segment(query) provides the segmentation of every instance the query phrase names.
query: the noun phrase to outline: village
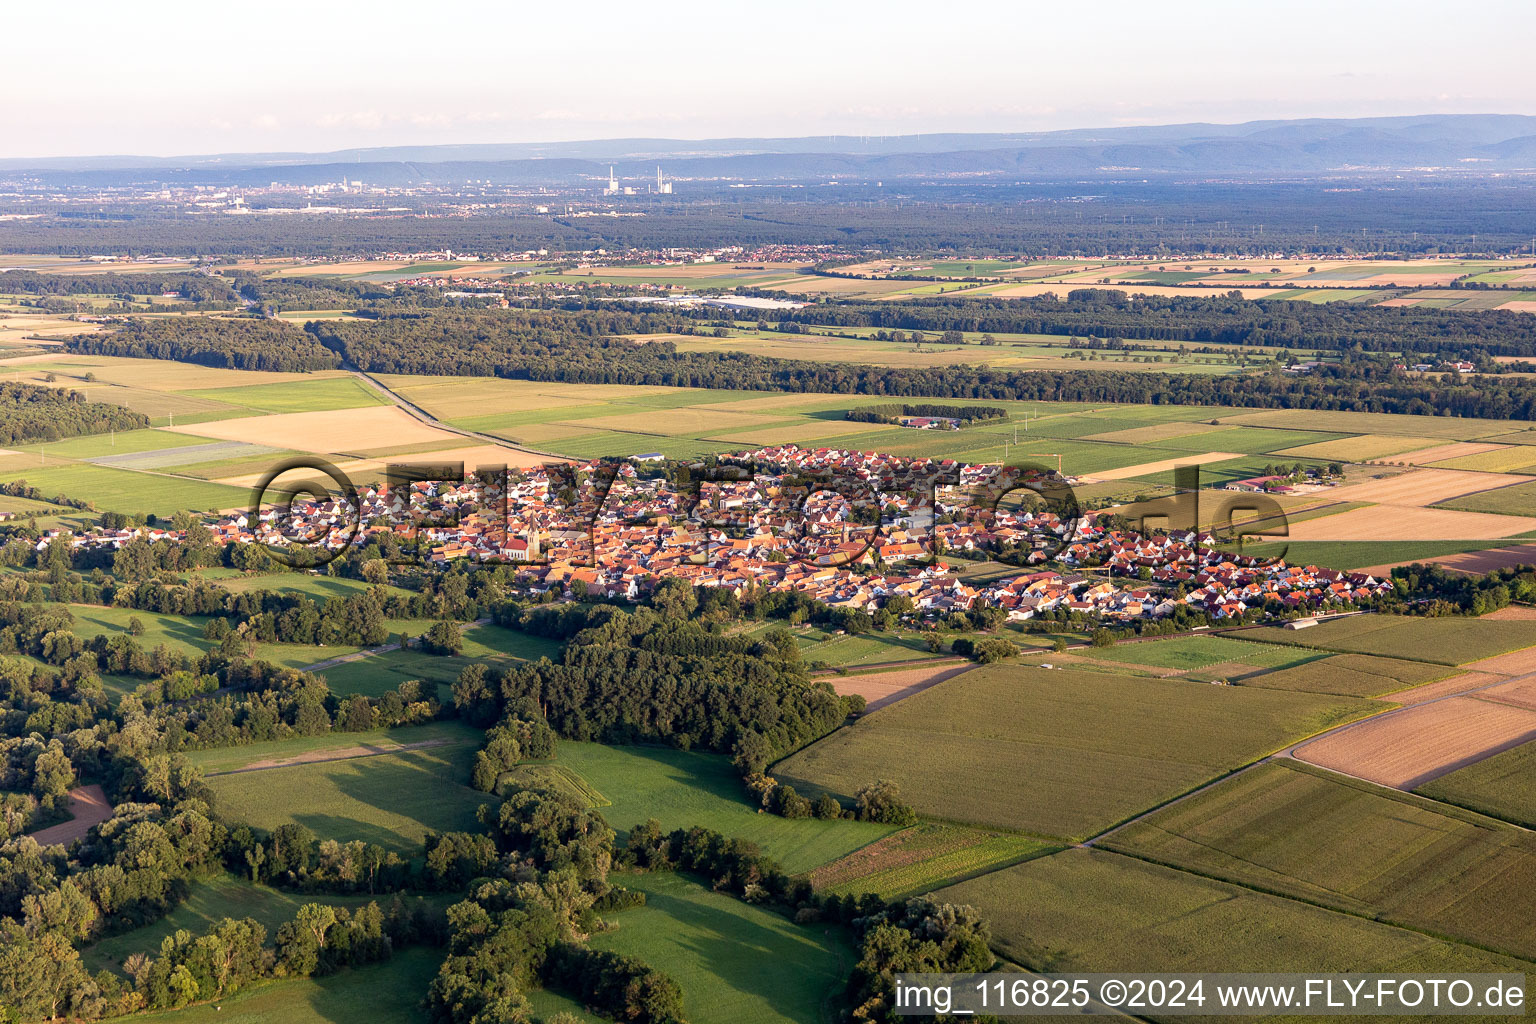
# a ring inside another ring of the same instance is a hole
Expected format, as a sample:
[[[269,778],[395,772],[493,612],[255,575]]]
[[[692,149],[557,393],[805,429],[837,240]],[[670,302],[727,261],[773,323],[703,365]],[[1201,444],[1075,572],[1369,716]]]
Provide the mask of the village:
[[[1011,490],[1050,495],[1051,479],[1009,480],[999,466],[910,459],[878,453],[784,445],[723,457],[716,468],[693,466],[694,483],[680,487],[658,456],[517,470],[498,480],[417,481],[404,488],[370,487],[359,490],[356,507],[344,499],[262,507],[254,523],[244,512],[221,515],[207,525],[218,543],[321,547],[331,554],[364,547],[387,533],[439,568],[459,560],[518,565],[515,583],[528,594],[636,600],[666,577],[744,594],[755,589],[795,592],[834,608],[873,612],[897,596],[921,618],[992,606],[1017,623],[1050,613],[1125,623],[1164,618],[1182,609],[1217,620],[1234,619],[1273,600],[1296,612],[1351,606],[1390,591],[1391,581],[1366,574],[1233,555],[1218,548],[1212,535],[1191,529],[1143,534],[1115,528],[1108,513],[1070,514],[1046,501],[1012,507],[999,499]],[[117,549],[141,536],[151,541],[180,539],[177,530],[141,527],[80,533],[69,541],[77,547]],[[955,567],[1005,554],[1020,569],[969,583]],[[55,532],[38,540],[39,550],[58,538]]]

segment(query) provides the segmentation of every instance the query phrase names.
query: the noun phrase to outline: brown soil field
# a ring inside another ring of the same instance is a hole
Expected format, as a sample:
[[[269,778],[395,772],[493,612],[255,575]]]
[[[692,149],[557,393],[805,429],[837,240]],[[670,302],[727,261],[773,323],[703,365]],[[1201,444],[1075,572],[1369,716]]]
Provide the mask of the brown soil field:
[[[1098,482],[1123,479],[1148,475],[1170,470],[1179,465],[1203,464],[1243,458],[1241,454],[1226,452],[1208,452],[1200,454],[1189,454],[1163,460],[1096,472],[1081,477],[1084,482]]]
[[[1469,671],[1494,673],[1509,676],[1523,675],[1527,673],[1536,672],[1536,646],[1481,660],[1464,666]]]
[[[1405,706],[1421,704],[1446,697],[1460,695],[1494,685],[1507,677],[1503,674],[1479,671],[1468,671],[1443,679],[1384,695],[1376,699]]]
[[[1481,617],[1491,621],[1527,621],[1536,620],[1536,607],[1517,605],[1511,605]],[[1536,563],[1536,556],[1531,560]]]
[[[1480,692],[1478,698],[1536,711],[1536,678],[1524,678],[1511,681]]]
[[[1509,546],[1442,556],[1420,560],[1468,573],[1486,573],[1496,569],[1522,565],[1536,564],[1536,544],[1519,544]]]
[[[71,789],[68,794],[68,811],[73,816],[71,820],[32,833],[32,837],[41,845],[67,845],[77,839],[84,838],[91,827],[111,817],[113,808],[100,785],[92,784]]]
[[[970,670],[976,666],[968,663],[960,665],[948,664],[858,675],[827,677],[839,695],[861,695],[867,700],[866,713],[882,708]]]
[[[1459,442],[1441,445],[1419,451],[1386,458],[1379,461],[1404,462],[1419,466],[1442,461],[1501,449],[1508,446],[1498,444],[1479,442]]]
[[[1472,540],[1497,539],[1530,532],[1531,520],[1526,517],[1391,505],[1378,505],[1351,510],[1290,524],[1288,539],[1294,541]]]
[[[1405,506],[1426,506],[1464,495],[1527,482],[1535,478],[1508,474],[1436,469],[1420,469],[1385,478],[1335,488],[1329,496],[1336,502],[1367,502]]]
[[[437,441],[452,445],[460,436],[426,425],[396,406],[375,406],[362,408],[244,417],[169,429],[222,440],[237,440],[308,452],[332,454]]]
[[[1453,697],[1372,718],[1298,747],[1294,753],[1299,759],[1383,785],[1407,791],[1438,777],[1536,737],[1536,711],[1467,697]]]
[[[1514,300],[1503,304],[1497,308],[1503,310],[1515,311],[1529,313],[1536,313],[1536,301],[1524,300]]]

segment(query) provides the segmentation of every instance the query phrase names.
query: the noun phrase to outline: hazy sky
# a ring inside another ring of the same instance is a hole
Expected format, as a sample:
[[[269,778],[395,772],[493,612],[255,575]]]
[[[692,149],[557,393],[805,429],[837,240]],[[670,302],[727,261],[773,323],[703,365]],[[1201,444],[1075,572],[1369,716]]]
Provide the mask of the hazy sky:
[[[460,142],[548,141],[631,136],[703,137],[1031,130],[1302,116],[1360,116],[1443,112],[1536,113],[1536,63],[1529,58],[1536,3],[1488,0],[1463,13],[1443,3],[1165,3],[899,2],[662,2],[328,2],[243,4],[9,1],[0,60],[0,156],[209,153]]]

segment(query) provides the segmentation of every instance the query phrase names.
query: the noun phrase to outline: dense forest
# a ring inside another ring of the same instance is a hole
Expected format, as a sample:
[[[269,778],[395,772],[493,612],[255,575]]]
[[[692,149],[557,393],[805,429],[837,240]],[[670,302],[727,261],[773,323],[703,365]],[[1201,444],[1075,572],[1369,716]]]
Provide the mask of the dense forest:
[[[6,445],[102,433],[112,430],[128,430],[146,427],[150,424],[147,416],[112,404],[89,401],[82,392],[16,382],[0,383],[0,444]]]
[[[777,313],[781,322],[907,330],[1037,334],[1189,343],[1199,345],[1242,345],[1336,352],[1429,352],[1447,355],[1478,352],[1501,356],[1536,355],[1536,318],[1521,312],[1492,310],[1473,315],[1429,308],[1244,299],[1237,295],[1133,296],[1120,289],[1073,289],[1064,300],[1051,295],[1012,299],[919,298],[898,303],[848,302],[821,304]]]
[[[130,296],[174,293],[193,303],[229,303],[235,298],[229,282],[218,277],[193,272],[72,274],[44,273],[20,269],[8,270],[0,280],[0,292],[27,295],[57,297],[72,297],[88,295],[111,295]]]
[[[1518,419],[1536,419],[1536,388],[1525,378],[1430,379],[1406,376],[1381,359],[1353,359],[1323,365],[1307,376],[1272,372],[1246,376],[1108,371],[1008,371],[962,366],[897,369],[761,357],[742,353],[680,352],[669,342],[639,343],[607,336],[626,313],[511,310],[507,312],[442,311],[377,314],[372,323],[311,322],[306,327],[321,343],[365,371],[404,374],[494,376],[526,380],[772,391],[978,399],[1104,402],[1271,408],[1299,408]]]
[[[1101,180],[1086,189],[1081,181],[905,183],[884,189],[850,182],[834,190],[732,190],[726,183],[695,182],[673,195],[625,197],[623,206],[638,217],[600,218],[534,214],[531,209],[483,211],[445,192],[431,203],[455,216],[386,215],[362,205],[359,216],[190,218],[152,204],[121,204],[85,210],[38,201],[2,207],[44,216],[6,224],[0,235],[0,251],[34,253],[341,255],[375,251],[443,249],[500,252],[545,248],[560,253],[603,248],[738,245],[827,245],[855,251],[871,247],[888,252],[998,254],[1028,258],[1069,255],[1209,253],[1260,256],[1278,253],[1354,254],[1386,251],[1421,254],[1469,251],[1524,253],[1536,228],[1531,185],[1522,181],[1361,181],[1355,189],[1337,189],[1330,180],[1149,182]]]
[[[71,336],[66,343],[71,353],[176,360],[210,366],[248,370],[303,372],[339,367],[341,358],[317,343],[313,337],[287,321],[198,317],[169,320],[131,320],[115,331]]]

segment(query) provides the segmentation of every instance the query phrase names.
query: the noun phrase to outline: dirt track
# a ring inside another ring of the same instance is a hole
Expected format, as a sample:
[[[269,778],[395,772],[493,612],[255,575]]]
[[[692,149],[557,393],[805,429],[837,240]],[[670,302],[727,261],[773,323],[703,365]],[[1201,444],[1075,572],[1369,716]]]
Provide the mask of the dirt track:
[[[93,826],[112,817],[112,807],[100,785],[92,784],[71,789],[68,794],[68,810],[72,817],[70,821],[60,823],[30,834],[40,845],[67,845],[85,836]]]

